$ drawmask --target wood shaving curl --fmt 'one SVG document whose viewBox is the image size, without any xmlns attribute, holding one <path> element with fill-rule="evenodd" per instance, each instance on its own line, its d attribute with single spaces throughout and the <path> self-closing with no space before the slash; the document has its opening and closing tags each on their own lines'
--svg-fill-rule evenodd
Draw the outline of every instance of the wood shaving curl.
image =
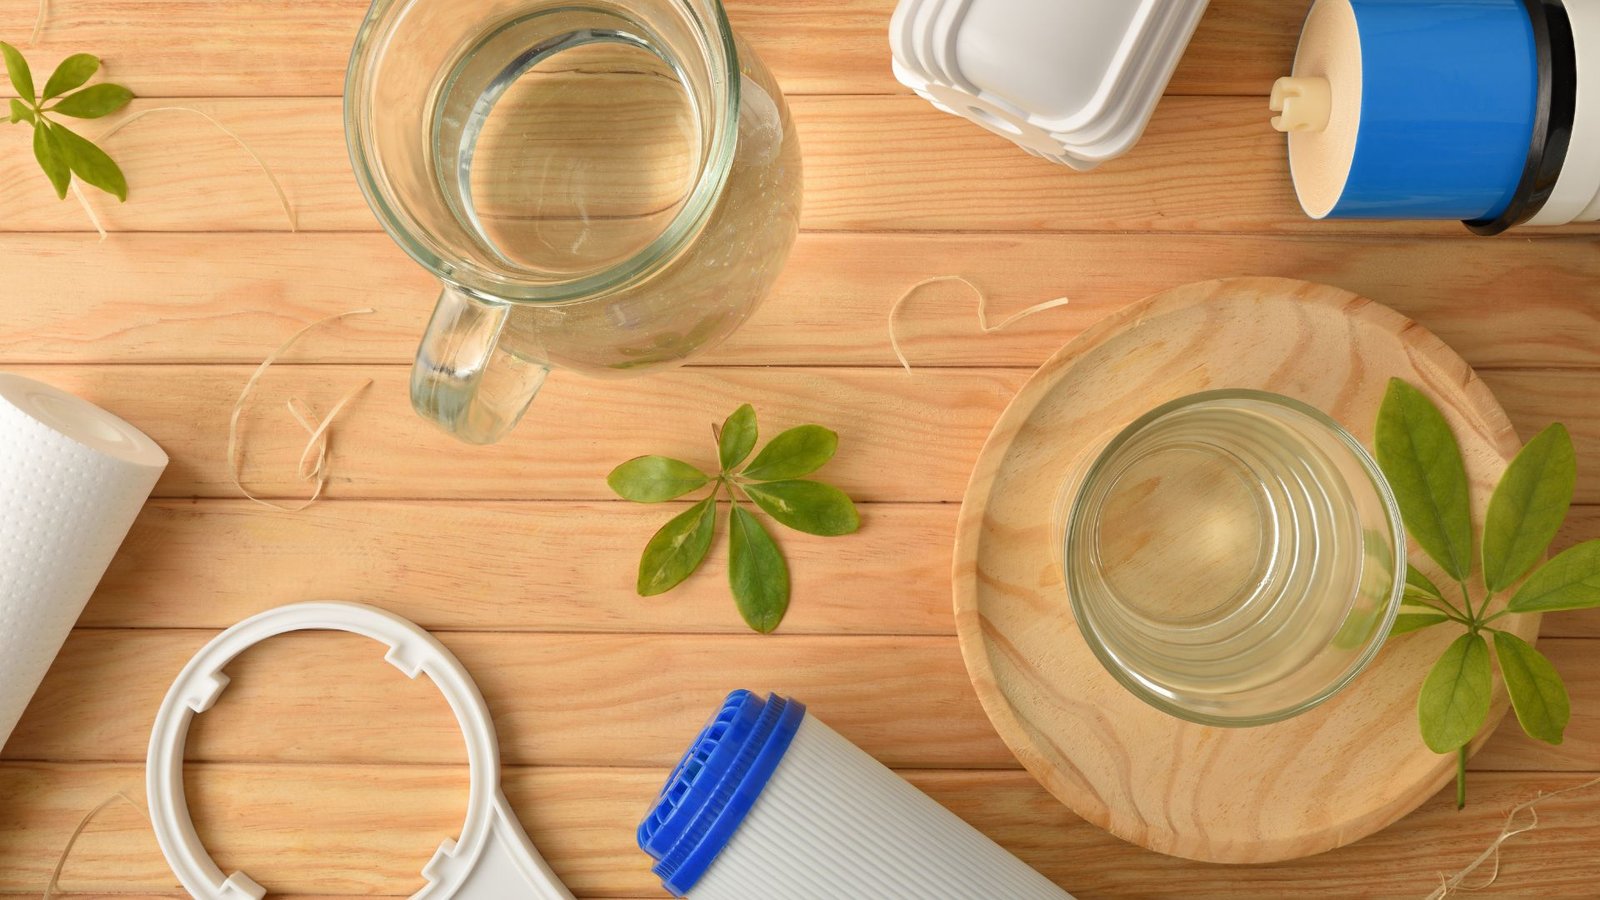
<svg viewBox="0 0 1600 900">
<path fill-rule="evenodd" d="M 29 40 L 29 46 L 37 46 L 42 33 L 48 13 L 48 0 L 39 0 L 38 8 L 34 25 Z"/>
<path fill-rule="evenodd" d="M 227 454 L 230 476 L 234 485 L 245 497 L 262 506 L 285 512 L 296 512 L 306 509 L 320 498 L 329 474 L 327 462 L 330 429 L 336 419 L 345 409 L 372 381 L 368 379 L 345 394 L 322 419 L 318 420 L 309 407 L 297 399 L 287 400 L 288 411 L 309 435 L 297 467 L 297 477 L 313 484 L 313 492 L 307 499 L 294 506 L 282 505 L 256 496 L 242 482 L 241 446 L 238 437 L 240 419 L 251 394 L 268 369 L 305 334 L 327 323 L 350 316 L 372 314 L 375 310 L 366 308 L 333 315 L 308 324 L 291 336 L 265 359 L 246 382 L 233 408 L 229 425 Z"/>
<path fill-rule="evenodd" d="M 143 807 L 122 791 L 118 791 L 87 812 L 80 820 L 70 836 L 58 859 L 51 876 L 43 891 L 42 900 L 52 900 L 60 890 L 59 880 L 69 856 L 77 841 L 95 817 L 119 799 L 124 801 L 140 813 L 147 822 L 151 822 L 150 816 Z"/>
<path fill-rule="evenodd" d="M 1586 783 L 1548 793 L 1541 792 L 1533 798 L 1517 805 L 1508 814 L 1499 834 L 1481 854 L 1453 876 L 1447 878 L 1441 873 L 1440 886 L 1427 896 L 1427 900 L 1441 900 L 1454 891 L 1476 891 L 1488 888 L 1496 882 L 1500 869 L 1501 846 L 1513 837 L 1536 830 L 1538 826 L 1537 804 L 1554 797 L 1587 789 L 1600 784 L 1600 776 Z M 1487 862 L 1491 864 L 1491 870 L 1486 880 L 1476 885 L 1464 885 L 1465 880 Z M 1525 811 L 1530 815 L 1530 821 L 1526 826 L 1513 827 L 1518 815 Z"/>
<path fill-rule="evenodd" d="M 164 112 L 187 112 L 201 117 L 234 141 L 248 154 L 270 183 L 287 218 L 290 232 L 298 232 L 296 214 L 279 179 L 262 158 L 242 137 L 211 115 L 199 109 L 183 106 L 162 106 L 139 111 L 123 119 L 99 136 L 98 141 L 103 143 L 134 122 L 150 114 Z M 75 180 L 71 184 L 75 195 L 102 240 L 106 240 L 107 232 Z"/>
<path fill-rule="evenodd" d="M 977 311 L 980 329 L 985 334 L 991 334 L 1002 330 L 1018 321 L 1043 311 L 1069 304 L 1068 297 L 1060 297 L 1033 305 L 1010 316 L 996 324 L 990 324 L 987 309 L 987 294 L 967 277 L 957 275 L 941 275 L 927 278 L 908 287 L 891 306 L 888 318 L 888 327 L 891 346 L 898 361 L 908 373 L 913 369 L 901 348 L 895 330 L 897 316 L 908 299 L 923 287 L 941 282 L 958 282 L 967 286 L 976 294 L 978 301 Z"/>
</svg>

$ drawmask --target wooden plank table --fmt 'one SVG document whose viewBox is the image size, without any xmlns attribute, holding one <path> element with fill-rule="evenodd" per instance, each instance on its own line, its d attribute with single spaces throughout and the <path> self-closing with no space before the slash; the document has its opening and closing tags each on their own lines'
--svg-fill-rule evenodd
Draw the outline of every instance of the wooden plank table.
<svg viewBox="0 0 1600 900">
<path fill-rule="evenodd" d="M 670 765 L 721 693 L 736 686 L 785 692 L 1080 897 L 1422 896 L 1488 845 L 1512 804 L 1600 773 L 1600 612 L 1549 616 L 1543 644 L 1573 692 L 1574 717 L 1561 747 L 1533 743 L 1510 722 L 1473 762 L 1471 805 L 1456 813 L 1447 791 L 1389 830 L 1341 850 L 1293 863 L 1249 868 L 1200 865 L 1141 851 L 1081 822 L 1027 777 L 992 731 L 969 687 L 953 637 L 948 572 L 956 501 L 988 427 L 1032 367 L 1107 311 L 1176 283 L 1239 273 L 1293 276 L 1336 284 L 1392 305 L 1440 334 L 1478 368 L 1526 436 L 1555 418 L 1571 426 L 1580 454 L 1579 502 L 1559 546 L 1600 535 L 1600 231 L 1590 226 L 1477 240 L 1451 224 L 1310 223 L 1297 210 L 1263 95 L 1291 60 L 1304 0 L 1215 0 L 1144 141 L 1126 158 L 1084 175 L 1041 162 L 911 96 L 889 78 L 885 29 L 893 0 L 730 0 L 730 14 L 788 91 L 806 155 L 804 233 L 775 295 L 740 333 L 694 367 L 644 381 L 600 383 L 557 374 L 514 437 L 494 448 L 461 448 L 408 412 L 405 368 L 434 296 L 429 278 L 378 232 L 347 168 L 337 95 L 362 0 L 53 0 L 35 68 L 90 50 L 139 95 L 131 111 L 178 104 L 204 109 L 237 130 L 283 179 L 303 231 L 289 234 L 271 191 L 238 147 L 195 116 L 148 116 L 110 141 L 134 188 L 128 205 L 92 201 L 113 234 L 101 244 L 76 204 L 55 202 L 19 127 L 0 133 L 0 367 L 67 387 L 131 420 L 167 448 L 174 462 L 0 760 L 0 897 L 38 896 L 78 818 L 118 790 L 142 800 L 142 757 L 158 700 L 186 658 L 219 629 L 266 606 L 320 597 L 372 601 L 434 629 L 474 672 L 498 718 L 511 800 L 536 843 L 581 898 L 659 898 L 632 830 Z M 458 828 L 465 797 L 464 749 L 442 700 L 425 684 L 405 682 L 357 637 L 310 633 L 277 639 L 240 659 L 228 695 L 191 736 L 187 781 L 198 823 L 218 859 L 290 897 L 405 896 L 438 841 Z M 842 452 L 824 473 L 863 502 L 863 532 L 843 540 L 781 535 L 795 574 L 794 606 L 776 637 L 747 634 L 727 597 L 720 546 L 704 572 L 668 596 L 640 601 L 630 590 L 637 553 L 665 512 L 614 501 L 603 481 L 611 465 L 644 451 L 708 462 L 707 425 L 748 400 L 768 431 L 812 420 L 840 431 Z M 265 380 L 250 418 L 247 482 L 266 496 L 295 497 L 299 440 L 281 401 L 298 395 L 321 409 L 357 382 L 375 382 L 337 426 L 327 499 L 301 514 L 275 513 L 238 498 L 225 461 L 228 410 L 253 365 L 303 322 L 366 305 L 379 311 L 314 333 Z M 1509 843 L 1494 890 L 1505 896 L 1593 896 L 1600 845 L 1600 788 L 1542 805 L 1539 830 Z M 182 896 L 138 812 L 118 804 L 92 823 L 61 877 L 69 893 L 134 898 Z M 885 333 L 889 303 L 920 278 L 960 272 L 985 285 L 997 314 L 1065 293 L 1075 302 L 990 337 L 976 333 L 972 300 L 959 286 L 932 287 L 906 307 L 901 335 L 916 372 L 898 370 Z M 22 44 L 33 24 L 34 0 L 0 0 L 0 37 Z"/>
</svg>

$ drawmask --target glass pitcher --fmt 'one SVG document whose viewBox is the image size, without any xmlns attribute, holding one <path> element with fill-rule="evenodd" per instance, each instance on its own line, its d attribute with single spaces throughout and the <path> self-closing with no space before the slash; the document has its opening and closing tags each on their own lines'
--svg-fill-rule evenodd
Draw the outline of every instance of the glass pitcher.
<svg viewBox="0 0 1600 900">
<path fill-rule="evenodd" d="M 444 288 L 418 351 L 411 382 L 412 403 L 419 413 L 468 443 L 491 443 L 516 424 L 552 366 L 617 377 L 677 363 L 721 341 L 752 313 L 780 271 L 797 230 L 802 180 L 798 144 L 783 96 L 768 71 L 731 31 L 720 0 L 632 0 L 571 3 L 558 0 L 376 0 L 357 34 L 345 90 L 345 127 L 353 166 L 365 197 L 393 240 L 441 280 Z"/>
</svg>

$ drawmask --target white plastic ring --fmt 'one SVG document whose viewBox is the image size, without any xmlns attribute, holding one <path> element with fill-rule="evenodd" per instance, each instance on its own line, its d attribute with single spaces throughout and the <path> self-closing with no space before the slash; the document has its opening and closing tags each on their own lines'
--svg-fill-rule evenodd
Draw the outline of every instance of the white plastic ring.
<svg viewBox="0 0 1600 900">
<path fill-rule="evenodd" d="M 443 693 L 464 734 L 470 772 L 467 815 L 458 840 L 445 840 L 421 874 L 428 883 L 411 900 L 497 900 L 509 897 L 573 900 L 535 849 L 506 801 L 500 786 L 499 749 L 491 719 L 481 693 L 458 659 L 430 634 L 404 618 L 370 606 L 335 602 L 310 602 L 279 607 L 248 618 L 220 633 L 191 659 L 168 692 L 154 723 L 147 763 L 147 793 L 154 830 L 164 855 L 185 889 L 200 900 L 261 900 L 267 891 L 241 871 L 225 875 L 204 848 L 193 825 L 184 790 L 182 770 L 186 739 L 193 716 L 212 707 L 230 680 L 221 670 L 244 651 L 270 637 L 302 630 L 336 630 L 362 635 L 389 646 L 385 659 L 412 679 L 425 673 Z"/>
</svg>

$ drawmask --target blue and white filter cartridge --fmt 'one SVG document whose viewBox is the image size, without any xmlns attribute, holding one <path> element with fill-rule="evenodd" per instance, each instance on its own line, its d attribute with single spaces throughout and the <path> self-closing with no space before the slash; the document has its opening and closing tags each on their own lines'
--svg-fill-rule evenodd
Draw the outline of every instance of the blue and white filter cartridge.
<svg viewBox="0 0 1600 900">
<path fill-rule="evenodd" d="M 1314 218 L 1395 219 L 1461 219 L 1475 232 L 1492 234 L 1518 224 L 1547 225 L 1600 220 L 1600 0 L 1317 0 L 1309 10 L 1291 76 L 1278 80 L 1272 91 L 1273 126 L 1287 134 L 1291 171 L 1301 206 Z"/>
<path fill-rule="evenodd" d="M 638 845 L 656 860 L 653 871 L 673 895 L 713 900 L 1071 900 L 1066 893 L 814 717 L 796 701 L 773 695 L 763 699 L 747 691 L 735 691 L 728 697 L 690 747 L 638 829 Z"/>
</svg>

